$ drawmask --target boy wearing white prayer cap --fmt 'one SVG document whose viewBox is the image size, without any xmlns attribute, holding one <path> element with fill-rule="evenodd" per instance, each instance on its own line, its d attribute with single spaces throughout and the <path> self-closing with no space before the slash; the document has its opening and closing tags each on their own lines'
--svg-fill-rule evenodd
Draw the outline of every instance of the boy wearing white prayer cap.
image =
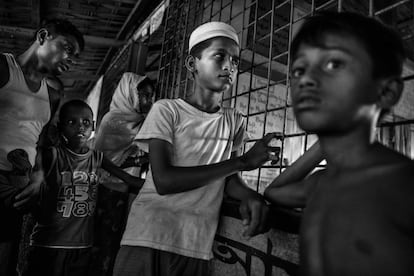
<svg viewBox="0 0 414 276">
<path fill-rule="evenodd" d="M 154 104 L 136 137 L 137 144 L 145 151 L 149 151 L 150 161 L 150 169 L 143 187 L 132 205 L 128 220 L 114 268 L 114 275 L 175 276 L 186 276 L 210 275 L 210 265 L 209 260 L 213 257 L 212 246 L 219 218 L 219 212 L 224 192 L 241 201 L 240 210 L 244 226 L 244 235 L 252 236 L 264 231 L 264 224 L 268 210 L 262 196 L 247 187 L 237 172 L 243 170 L 250 170 L 260 167 L 272 156 L 276 156 L 278 149 L 267 146 L 271 139 L 277 136 L 273 133 L 267 135 L 256 143 L 248 152 L 241 156 L 237 156 L 237 152 L 241 147 L 247 136 L 245 130 L 245 121 L 241 113 L 234 109 L 220 106 L 220 100 L 224 91 L 230 89 L 236 77 L 239 60 L 239 40 L 233 27 L 223 22 L 208 22 L 193 30 L 189 40 L 189 54 L 186 60 L 186 67 L 194 76 L 194 92 L 186 99 L 162 99 Z"/>
</svg>

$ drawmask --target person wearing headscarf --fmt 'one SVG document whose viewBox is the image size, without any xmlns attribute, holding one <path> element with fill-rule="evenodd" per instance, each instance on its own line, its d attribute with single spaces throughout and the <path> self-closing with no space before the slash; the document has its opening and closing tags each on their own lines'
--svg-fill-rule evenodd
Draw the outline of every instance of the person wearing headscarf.
<svg viewBox="0 0 414 276">
<path fill-rule="evenodd" d="M 148 77 L 129 72 L 125 72 L 122 76 L 114 92 L 109 110 L 102 119 L 96 135 L 95 148 L 103 152 L 106 157 L 132 175 L 144 177 L 143 172 L 148 166 L 148 158 L 133 142 L 148 112 L 152 105 L 152 100 L 154 92 L 154 83 Z M 110 190 L 102 187 L 99 191 L 97 210 L 97 226 L 96 241 L 99 249 L 97 255 L 97 263 L 95 267 L 96 275 L 112 275 L 112 269 L 116 254 L 118 250 L 121 237 L 126 221 L 128 206 L 127 202 L 132 200 L 136 195 L 133 191 L 129 195 L 125 193 Z M 121 180 L 102 170 L 102 181 L 117 183 Z"/>
<path fill-rule="evenodd" d="M 104 115 L 98 130 L 96 138 L 95 147 L 103 152 L 111 161 L 120 166 L 126 161 L 128 157 L 136 155 L 138 151 L 137 145 L 133 144 L 133 140 L 138 132 L 142 123 L 152 104 L 152 99 L 154 88 L 152 81 L 145 76 L 138 75 L 133 73 L 128 72 L 124 73 L 113 95 L 109 112 Z"/>
</svg>

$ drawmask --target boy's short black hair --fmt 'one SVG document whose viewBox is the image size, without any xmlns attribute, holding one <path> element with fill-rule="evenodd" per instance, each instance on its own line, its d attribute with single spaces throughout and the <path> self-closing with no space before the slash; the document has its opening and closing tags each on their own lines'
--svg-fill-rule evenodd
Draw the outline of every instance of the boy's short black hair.
<svg viewBox="0 0 414 276">
<path fill-rule="evenodd" d="M 83 100 L 75 99 L 76 100 L 72 100 L 68 101 L 61 106 L 59 114 L 59 123 L 63 123 L 69 111 L 69 109 L 73 107 L 78 108 L 84 108 L 89 109 L 92 115 L 93 115 L 93 112 L 91 107 L 85 102 Z"/>
<path fill-rule="evenodd" d="M 402 68 L 406 55 L 403 42 L 399 34 L 394 30 L 375 19 L 357 13 L 343 12 L 341 13 L 329 11 L 325 11 L 308 18 L 305 21 L 291 43 L 290 53 L 294 57 L 290 60 L 293 60 L 301 44 L 303 43 L 315 46 L 323 46 L 324 37 L 328 34 L 345 36 L 350 36 L 354 38 L 365 47 L 365 49 L 371 58 L 373 66 L 373 77 L 378 78 L 396 76 L 400 76 L 402 72 Z"/>
<path fill-rule="evenodd" d="M 81 52 L 84 48 L 84 43 L 85 45 L 84 39 L 82 34 L 72 23 L 65 19 L 52 18 L 54 19 L 50 19 L 43 21 L 39 29 L 38 30 L 42 29 L 46 29 L 51 32 L 56 34 L 66 36 L 70 35 L 74 37 L 77 41 L 79 45 Z"/>
</svg>

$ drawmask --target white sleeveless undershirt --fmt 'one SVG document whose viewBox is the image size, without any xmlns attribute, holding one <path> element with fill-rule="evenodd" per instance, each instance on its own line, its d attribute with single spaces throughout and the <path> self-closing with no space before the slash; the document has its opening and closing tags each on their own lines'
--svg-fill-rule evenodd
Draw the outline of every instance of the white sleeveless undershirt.
<svg viewBox="0 0 414 276">
<path fill-rule="evenodd" d="M 42 80 L 39 90 L 35 92 L 31 91 L 27 85 L 22 70 L 12 54 L 4 54 L 7 60 L 9 71 L 9 80 L 6 85 L 0 88 L 0 170 L 11 170 L 12 166 L 7 159 L 8 152 L 18 148 L 23 149 L 28 153 L 30 163 L 34 165 L 36 154 L 36 145 L 43 127 L 50 120 L 50 106 L 46 80 Z"/>
</svg>

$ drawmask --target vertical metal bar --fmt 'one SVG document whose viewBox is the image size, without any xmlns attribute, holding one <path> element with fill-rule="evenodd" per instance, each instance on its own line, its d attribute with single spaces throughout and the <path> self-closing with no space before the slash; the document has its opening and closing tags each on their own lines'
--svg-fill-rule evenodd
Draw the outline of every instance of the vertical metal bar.
<svg viewBox="0 0 414 276">
<path fill-rule="evenodd" d="M 211 6 L 210 10 L 211 8 L 210 12 L 209 21 L 211 21 L 213 16 L 213 9 L 214 3 L 213 5 L 214 0 L 211 0 Z"/>
<path fill-rule="evenodd" d="M 342 0 L 338 0 L 338 12 L 342 12 Z"/>
<path fill-rule="evenodd" d="M 282 131 L 283 135 L 281 146 L 280 157 L 280 162 L 279 173 L 283 172 L 282 171 L 282 163 L 284 158 L 285 140 L 284 138 L 286 134 L 287 115 L 288 105 L 288 101 L 290 85 L 290 80 L 289 75 L 291 63 L 291 54 L 290 49 L 289 47 L 288 52 L 287 68 L 286 75 L 286 91 L 284 108 L 283 123 Z M 294 0 L 291 0 L 290 5 L 290 10 L 289 29 L 288 44 L 290 47 L 292 40 L 293 33 L 294 11 Z M 314 2 L 314 0 L 312 0 L 312 14 L 313 12 L 315 7 Z"/>
<path fill-rule="evenodd" d="M 223 0 L 220 0 L 220 6 L 219 17 L 219 21 L 223 21 L 222 17 L 223 5 Z"/>
<path fill-rule="evenodd" d="M 373 1 L 375 0 L 369 0 L 369 16 L 370 16 L 372 17 L 374 13 L 374 5 Z"/>
<path fill-rule="evenodd" d="M 178 54 L 178 44 L 183 40 L 180 40 L 180 32 L 182 24 L 181 16 L 182 14 L 183 9 L 181 7 L 186 3 L 179 0 L 179 4 L 177 5 L 176 14 L 176 24 L 174 24 L 174 36 L 172 50 L 171 68 L 173 69 L 172 74 L 171 87 L 170 92 L 171 90 L 172 96 L 169 98 L 176 98 L 179 91 L 178 91 L 176 83 L 177 77 L 178 76 L 177 71 L 180 69 L 178 68 L 180 64 L 179 61 L 179 57 L 182 52 Z"/>
<path fill-rule="evenodd" d="M 186 76 L 184 88 L 184 93 L 183 97 L 185 98 L 187 97 L 188 85 L 190 76 L 191 78 L 191 74 L 188 70 L 184 69 L 186 70 Z M 188 15 L 192 12 L 191 7 L 192 9 L 191 4 L 193 2 L 189 1 L 188 4 L 187 16 Z M 194 26 L 195 25 L 196 15 L 194 15 L 193 18 L 192 26 Z M 195 5 L 197 6 L 197 2 L 198 3 L 201 1 L 197 1 Z M 187 20 L 187 24 L 189 24 L 189 20 Z M 188 29 L 188 25 L 186 28 Z M 196 8 L 195 10 L 197 10 Z M 196 11 L 195 13 L 197 13 Z M 186 35 L 185 38 L 186 39 Z M 184 40 L 186 41 L 188 40 Z"/>
<path fill-rule="evenodd" d="M 177 35 L 177 26 L 180 24 L 174 24 L 173 31 L 173 35 L 171 35 L 171 41 L 172 43 L 170 51 L 170 56 L 168 74 L 167 80 L 168 79 L 167 85 L 170 87 L 169 92 L 168 98 L 173 98 L 174 96 L 174 79 L 175 73 L 173 69 L 174 69 L 175 53 L 175 47 L 176 47 L 175 43 Z M 179 7 L 179 5 L 180 1 L 175 1 L 175 7 L 174 14 L 177 18 Z"/>
<path fill-rule="evenodd" d="M 241 57 L 242 49 L 244 38 L 244 34 L 245 18 L 245 14 L 246 0 L 243 1 L 242 14 L 241 12 L 242 19 L 241 34 L 240 39 L 241 45 L 239 54 L 240 56 L 240 62 L 241 60 L 242 61 Z M 234 103 L 234 107 L 236 107 L 238 97 L 237 94 L 239 86 L 239 75 L 238 73 L 236 79 L 235 98 Z M 245 146 L 244 145 L 243 148 L 243 152 L 245 148 Z M 241 66 L 241 61 L 240 63 L 239 67 Z M 232 1 L 232 6 L 234 2 Z M 247 123 L 246 125 L 247 128 Z M 247 122 L 247 118 L 246 121 Z"/>
<path fill-rule="evenodd" d="M 164 42 L 165 43 L 167 43 L 167 51 L 165 59 L 165 69 L 164 80 L 166 85 L 165 90 L 165 94 L 166 94 L 165 98 L 170 98 L 170 93 L 169 95 L 170 88 L 169 86 L 171 66 L 171 54 L 172 50 L 169 42 L 172 38 L 171 37 L 171 31 L 169 27 L 169 31 L 168 36 Z M 175 9 L 173 2 L 175 2 L 175 0 L 172 0 L 170 3 L 172 9 Z M 168 25 L 171 19 L 169 17 L 167 23 Z M 176 11 L 172 10 L 173 13 Z"/>
<path fill-rule="evenodd" d="M 169 4 L 166 11 L 165 20 L 165 24 L 164 29 L 162 46 L 161 47 L 160 62 L 157 79 L 158 81 L 157 88 L 157 94 L 159 94 L 154 97 L 157 99 L 164 98 L 164 96 L 160 93 L 163 93 L 164 89 L 165 89 L 163 79 L 164 79 L 165 71 L 165 64 L 163 64 L 163 57 L 165 49 L 165 44 L 166 34 L 168 27 L 168 20 L 170 12 L 171 4 L 172 0 L 171 0 L 170 5 Z"/>
<path fill-rule="evenodd" d="M 233 93 L 236 93 L 237 89 L 238 79 L 238 75 L 237 73 L 236 82 L 232 84 L 235 85 L 235 89 L 232 85 L 231 90 L 232 88 L 230 95 L 230 104 L 229 106 L 233 108 L 235 107 L 235 98 L 233 98 Z M 232 20 L 233 2 L 234 4 L 233 0 L 231 0 L 230 4 L 229 19 L 229 24 L 232 25 Z M 240 40 L 239 55 L 241 50 L 242 40 Z M 242 28 L 243 30 L 243 25 Z"/>
<path fill-rule="evenodd" d="M 181 89 L 181 84 L 182 80 L 181 79 L 182 75 L 182 71 L 185 67 L 185 63 L 186 55 L 185 50 L 186 40 L 188 29 L 188 21 L 190 9 L 190 4 L 188 0 L 185 2 L 186 6 L 186 10 L 184 31 L 182 44 L 181 47 L 181 60 L 179 64 L 178 80 L 177 81 L 179 88 L 177 89 Z M 186 90 L 183 91 L 183 96 L 185 97 Z"/>
<path fill-rule="evenodd" d="M 267 80 L 267 87 L 266 100 L 265 107 L 263 131 L 262 136 L 266 135 L 266 130 L 268 110 L 269 99 L 270 89 L 270 82 L 272 70 L 272 58 L 274 27 L 274 16 L 275 4 L 275 0 L 272 0 L 270 17 L 271 15 L 270 30 L 270 38 L 269 36 L 270 41 L 268 53 L 268 59 L 269 65 L 268 63 Z M 260 181 L 261 177 L 261 169 L 259 169 L 258 176 L 258 183 L 257 192 L 259 192 Z"/>
<path fill-rule="evenodd" d="M 250 107 L 251 97 L 252 91 L 251 93 L 252 87 L 252 82 L 254 74 L 253 67 L 254 69 L 254 58 L 256 39 L 257 24 L 258 10 L 258 2 L 257 0 L 255 1 L 251 1 L 256 5 L 253 23 L 254 28 L 253 29 L 253 36 L 251 48 L 252 57 L 251 64 L 250 73 L 249 90 L 247 94 L 248 95 L 247 114 L 247 124 L 248 124 L 250 117 Z M 258 190 L 259 183 L 257 183 L 256 190 Z M 250 13 L 251 11 L 251 6 L 253 5 L 250 5 Z M 247 27 L 247 31 L 249 31 L 249 27 Z M 249 21 L 248 26 L 251 25 Z"/>
</svg>

